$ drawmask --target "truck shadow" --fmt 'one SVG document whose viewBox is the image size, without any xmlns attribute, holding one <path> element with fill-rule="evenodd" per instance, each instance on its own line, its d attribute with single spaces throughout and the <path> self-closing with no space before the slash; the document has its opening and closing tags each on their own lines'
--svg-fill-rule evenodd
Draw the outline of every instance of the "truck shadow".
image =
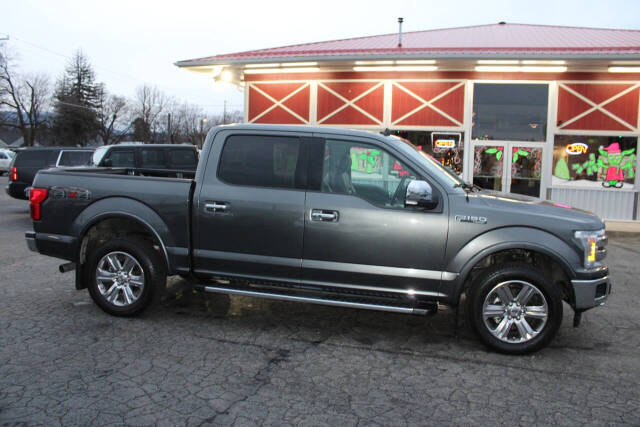
<svg viewBox="0 0 640 427">
<path fill-rule="evenodd" d="M 213 294 L 194 290 L 187 280 L 171 278 L 158 304 L 149 310 L 149 315 L 166 318 L 169 312 L 178 317 L 199 319 L 201 328 L 233 328 L 233 333 L 260 339 L 284 338 L 312 343 L 332 341 L 338 345 L 354 346 L 365 349 L 379 349 L 387 351 L 419 352 L 428 351 L 451 351 L 452 346 L 458 351 L 487 352 L 466 320 L 463 300 L 460 305 L 456 327 L 456 309 L 441 305 L 437 315 L 421 316 L 335 307 L 304 303 L 299 303 L 223 294 Z M 592 350 L 605 349 L 609 346 L 604 342 L 594 341 L 587 331 L 572 328 L 572 311 L 566 306 L 562 328 L 551 346 L 542 352 L 561 354 L 570 349 Z"/>
<path fill-rule="evenodd" d="M 474 347 L 481 345 L 465 322 L 463 311 L 459 313 L 458 326 L 456 332 L 455 319 L 455 309 L 442 306 L 436 316 L 422 316 L 335 307 L 304 303 L 298 303 L 222 294 L 213 294 L 194 290 L 185 279 L 171 279 L 156 308 L 150 310 L 154 316 L 167 311 L 179 316 L 215 319 L 223 319 L 233 322 L 233 326 L 250 333 L 263 333 L 267 331 L 281 332 L 292 338 L 311 342 L 324 341 L 330 336 L 339 337 L 364 346 L 376 346 L 384 342 L 401 342 L 406 343 L 412 340 L 426 341 L 431 343 L 444 342 L 457 338 L 475 342 Z"/>
</svg>

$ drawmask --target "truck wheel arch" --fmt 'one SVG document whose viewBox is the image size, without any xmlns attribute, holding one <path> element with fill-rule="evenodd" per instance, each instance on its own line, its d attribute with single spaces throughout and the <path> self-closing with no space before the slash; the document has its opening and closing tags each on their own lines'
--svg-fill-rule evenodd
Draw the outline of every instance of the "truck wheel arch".
<svg viewBox="0 0 640 427">
<path fill-rule="evenodd" d="M 127 223 L 136 225 L 134 234 L 147 235 L 160 249 L 161 254 L 166 263 L 168 273 L 172 270 L 172 266 L 167 248 L 173 246 L 173 242 L 167 226 L 158 214 L 146 205 L 131 199 L 123 198 L 108 198 L 99 201 L 87 207 L 76 219 L 72 225 L 72 233 L 77 236 L 80 243 L 78 250 L 78 260 L 82 263 L 83 252 L 86 248 L 88 234 L 97 227 L 107 221 L 123 221 Z M 126 210 L 112 210 L 104 209 L 107 203 L 103 201 L 110 200 L 108 205 L 112 207 L 115 199 L 122 199 L 117 201 L 126 204 Z"/>
<path fill-rule="evenodd" d="M 576 251 L 559 238 L 554 235 L 543 230 L 527 227 L 507 227 L 490 231 L 475 238 L 466 244 L 451 261 L 448 266 L 448 271 L 458 272 L 458 276 L 451 289 L 442 289 L 452 300 L 454 304 L 458 303 L 462 293 L 470 284 L 474 269 L 493 257 L 505 254 L 525 253 L 530 255 L 546 257 L 551 262 L 550 269 L 557 267 L 568 280 L 574 277 L 573 265 L 579 265 L 581 261 Z M 570 285 L 564 291 L 571 292 Z M 513 235 L 518 236 L 518 240 L 513 240 Z M 476 251 L 479 246 L 482 250 Z"/>
</svg>

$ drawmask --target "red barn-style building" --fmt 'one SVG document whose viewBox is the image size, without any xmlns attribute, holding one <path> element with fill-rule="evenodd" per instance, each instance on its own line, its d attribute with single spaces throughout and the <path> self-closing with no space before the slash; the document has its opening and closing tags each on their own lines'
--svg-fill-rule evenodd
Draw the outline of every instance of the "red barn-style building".
<svg viewBox="0 0 640 427">
<path fill-rule="evenodd" d="M 176 62 L 177 66 L 244 87 L 246 123 L 270 123 L 341 127 L 379 131 L 388 130 L 407 139 L 466 179 L 485 188 L 549 199 L 590 210 L 608 219 L 638 219 L 638 140 L 640 133 L 640 31 L 499 23 L 490 25 L 412 32 L 304 44 L 213 56 Z"/>
</svg>

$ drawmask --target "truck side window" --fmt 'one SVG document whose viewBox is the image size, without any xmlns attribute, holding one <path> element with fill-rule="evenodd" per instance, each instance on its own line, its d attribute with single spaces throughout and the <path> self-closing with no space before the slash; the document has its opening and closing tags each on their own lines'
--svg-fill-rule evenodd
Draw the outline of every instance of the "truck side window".
<svg viewBox="0 0 640 427">
<path fill-rule="evenodd" d="M 328 139 L 325 145 L 321 190 L 328 193 L 350 194 L 358 196 L 379 207 L 400 208 L 404 207 L 405 192 L 409 182 L 417 178 L 417 174 L 403 163 L 385 151 L 373 145 Z"/>
<path fill-rule="evenodd" d="M 135 160 L 133 151 L 123 151 L 117 150 L 110 153 L 108 157 L 112 162 L 111 167 L 135 167 Z"/>
<path fill-rule="evenodd" d="M 170 162 L 171 166 L 178 169 L 195 170 L 197 166 L 197 163 L 195 150 L 191 149 L 170 149 L 169 154 Z"/>
<path fill-rule="evenodd" d="M 14 166 L 19 167 L 46 167 L 49 155 L 49 151 L 43 150 L 25 150 L 19 152 L 15 161 Z"/>
<path fill-rule="evenodd" d="M 58 161 L 58 166 L 76 166 L 87 165 L 90 161 L 93 153 L 90 151 L 62 151 Z"/>
<path fill-rule="evenodd" d="M 295 180 L 300 148 L 299 138 L 295 137 L 237 135 L 228 137 L 222 151 L 218 174 L 220 179 L 230 184 L 267 187 L 295 188 L 296 184 Z"/>
<path fill-rule="evenodd" d="M 166 163 L 164 157 L 164 150 L 158 149 L 141 149 L 141 168 L 167 168 Z"/>
</svg>

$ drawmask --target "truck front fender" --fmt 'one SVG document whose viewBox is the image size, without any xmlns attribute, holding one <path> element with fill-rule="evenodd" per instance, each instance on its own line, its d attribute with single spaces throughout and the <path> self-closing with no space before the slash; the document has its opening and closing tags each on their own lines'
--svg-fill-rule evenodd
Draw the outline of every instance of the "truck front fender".
<svg viewBox="0 0 640 427">
<path fill-rule="evenodd" d="M 480 261 L 491 254 L 512 249 L 524 249 L 541 253 L 551 258 L 559 264 L 567 276 L 571 279 L 575 277 L 575 268 L 580 266 L 582 261 L 577 252 L 564 241 L 551 233 L 540 229 L 529 227 L 505 227 L 489 231 L 474 238 L 463 246 L 448 263 L 446 271 L 458 273 L 454 281 L 442 283 L 440 292 L 448 296 L 453 304 L 457 304 L 471 270 Z"/>
</svg>

